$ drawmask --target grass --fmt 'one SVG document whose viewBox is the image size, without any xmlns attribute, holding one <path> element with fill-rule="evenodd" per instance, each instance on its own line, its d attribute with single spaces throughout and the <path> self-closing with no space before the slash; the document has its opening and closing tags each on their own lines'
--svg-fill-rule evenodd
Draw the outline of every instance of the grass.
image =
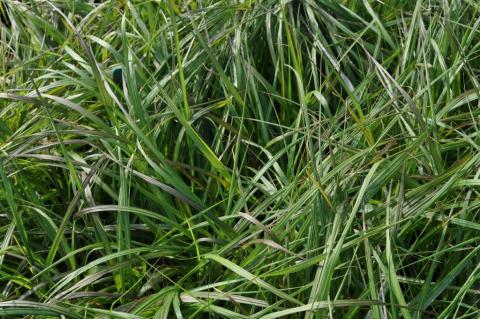
<svg viewBox="0 0 480 319">
<path fill-rule="evenodd" d="M 480 311 L 480 158 L 479 99 L 480 5 L 471 0 L 299 1 L 254 0 L 140 1 L 23 1 L 0 1 L 0 317 L 5 318 L 325 318 L 478 318 Z"/>
</svg>

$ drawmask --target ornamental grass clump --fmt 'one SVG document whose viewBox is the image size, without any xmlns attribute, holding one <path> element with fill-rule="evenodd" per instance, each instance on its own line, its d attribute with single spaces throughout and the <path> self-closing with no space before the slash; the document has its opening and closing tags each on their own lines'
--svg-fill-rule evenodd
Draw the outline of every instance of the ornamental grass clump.
<svg viewBox="0 0 480 319">
<path fill-rule="evenodd" d="M 2 0 L 0 10 L 0 318 L 372 318 L 478 318 L 480 311 L 480 136 L 479 79 L 480 7 L 476 1 L 399 0 L 235 1 L 200 0 L 130 1 L 26 1 Z"/>
</svg>

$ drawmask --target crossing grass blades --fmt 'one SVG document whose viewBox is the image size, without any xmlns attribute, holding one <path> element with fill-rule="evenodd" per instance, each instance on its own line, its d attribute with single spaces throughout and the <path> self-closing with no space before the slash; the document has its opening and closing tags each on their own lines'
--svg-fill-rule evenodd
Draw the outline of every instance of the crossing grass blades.
<svg viewBox="0 0 480 319">
<path fill-rule="evenodd" d="M 0 318 L 397 318 L 477 318 L 480 311 L 480 179 L 479 80 L 480 6 L 476 1 L 404 0 L 230 1 L 207 0 L 179 1 L 27 1 L 3 0 L 0 4 Z"/>
</svg>

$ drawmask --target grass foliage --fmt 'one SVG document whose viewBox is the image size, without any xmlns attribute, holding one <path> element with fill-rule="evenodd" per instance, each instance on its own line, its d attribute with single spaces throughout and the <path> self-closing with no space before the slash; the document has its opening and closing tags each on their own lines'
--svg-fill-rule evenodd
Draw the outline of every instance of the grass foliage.
<svg viewBox="0 0 480 319">
<path fill-rule="evenodd" d="M 475 0 L 302 0 L 92 1 L 2 0 L 0 10 L 0 317 L 51 318 L 300 318 L 478 318 L 480 311 L 480 121 L 480 5 Z"/>
</svg>

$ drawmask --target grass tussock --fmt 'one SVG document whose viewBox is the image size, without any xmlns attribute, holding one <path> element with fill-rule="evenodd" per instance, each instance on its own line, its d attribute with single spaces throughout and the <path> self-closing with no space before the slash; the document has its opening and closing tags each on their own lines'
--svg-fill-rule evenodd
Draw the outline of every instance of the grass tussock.
<svg viewBox="0 0 480 319">
<path fill-rule="evenodd" d="M 474 0 L 359 1 L 355 0 L 282 1 L 272 0 L 221 1 L 215 0 L 177 1 L 31 1 L 2 0 L 0 10 L 0 317 L 5 318 L 268 318 L 478 318 L 480 311 L 480 160 L 479 99 L 480 5 Z"/>
</svg>

